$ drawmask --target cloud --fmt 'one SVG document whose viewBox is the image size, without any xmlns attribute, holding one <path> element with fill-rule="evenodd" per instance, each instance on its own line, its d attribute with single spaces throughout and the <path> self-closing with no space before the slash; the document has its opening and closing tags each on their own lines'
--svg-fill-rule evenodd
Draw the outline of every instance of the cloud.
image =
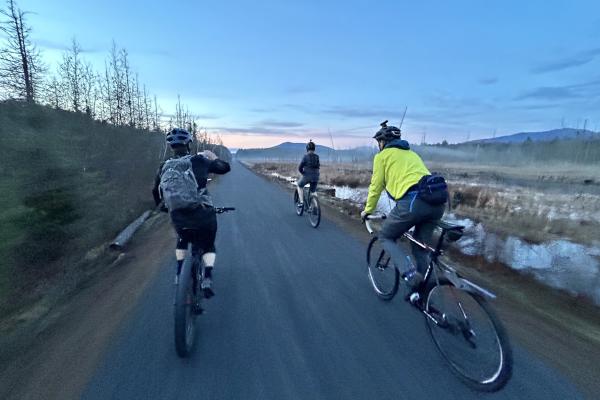
<svg viewBox="0 0 600 400">
<path fill-rule="evenodd" d="M 45 49 L 54 50 L 68 51 L 71 49 L 72 43 L 71 41 L 64 43 L 46 39 L 37 39 L 33 41 L 39 46 Z M 84 46 L 79 43 L 81 53 L 97 53 L 106 51 L 108 50 L 100 46 Z"/>
<path fill-rule="evenodd" d="M 323 113 L 330 114 L 338 115 L 343 117 L 352 118 L 394 118 L 402 115 L 403 111 L 402 109 L 394 110 L 375 108 L 362 107 L 360 108 L 354 107 L 338 106 L 334 106 L 322 110 Z"/>
<path fill-rule="evenodd" d="M 498 82 L 500 80 L 496 77 L 489 77 L 487 78 L 483 78 L 479 80 L 479 83 L 482 85 L 492 85 Z"/>
<path fill-rule="evenodd" d="M 263 126 L 237 127 L 232 127 L 215 126 L 211 127 L 207 127 L 207 129 L 217 131 L 221 133 L 225 133 L 236 134 L 247 136 L 304 136 L 306 132 L 296 130 L 296 131 L 287 129 L 279 128 L 274 128 Z"/>
<path fill-rule="evenodd" d="M 539 87 L 524 93 L 516 97 L 516 100 L 525 100 L 532 99 L 552 101 L 589 97 L 594 97 L 600 95 L 600 79 L 599 79 L 589 81 L 576 84 L 557 86 L 547 86 Z"/>
<path fill-rule="evenodd" d="M 296 128 L 301 127 L 305 124 L 302 123 L 290 121 L 282 121 L 267 119 L 260 122 L 261 125 L 272 127 L 289 128 Z"/>
<path fill-rule="evenodd" d="M 548 100 L 558 100 L 569 99 L 579 97 L 579 95 L 569 87 L 540 87 L 533 90 L 526 92 L 522 94 L 515 99 L 520 100 L 533 99 Z"/>
<path fill-rule="evenodd" d="M 256 113 L 271 113 L 277 111 L 276 108 L 268 107 L 260 108 L 262 107 L 257 107 L 253 108 L 250 108 L 249 111 Z"/>
<path fill-rule="evenodd" d="M 545 73 L 558 71 L 570 68 L 578 67 L 589 63 L 593 61 L 596 57 L 600 56 L 600 48 L 596 48 L 584 51 L 583 51 L 566 58 L 559 60 L 543 64 L 536 67 L 531 71 L 535 74 L 541 74 Z"/>
<path fill-rule="evenodd" d="M 191 117 L 197 120 L 212 120 L 221 118 L 223 116 L 221 116 L 214 114 L 193 114 L 192 112 Z M 176 114 L 174 113 L 164 113 L 161 115 L 165 118 L 176 118 Z"/>
<path fill-rule="evenodd" d="M 287 94 L 298 94 L 309 93 L 313 93 L 318 91 L 317 89 L 312 87 L 301 85 L 297 85 L 293 86 L 290 86 L 283 91 Z"/>
</svg>

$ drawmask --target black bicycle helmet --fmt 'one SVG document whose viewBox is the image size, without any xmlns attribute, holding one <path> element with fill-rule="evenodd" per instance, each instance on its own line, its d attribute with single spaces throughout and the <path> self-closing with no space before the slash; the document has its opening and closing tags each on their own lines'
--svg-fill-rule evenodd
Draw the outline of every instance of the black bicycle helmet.
<svg viewBox="0 0 600 400">
<path fill-rule="evenodd" d="M 316 147 L 314 143 L 314 141 L 313 143 L 311 139 L 307 144 L 306 146 L 306 150 L 309 151 L 315 151 Z"/>
<path fill-rule="evenodd" d="M 388 119 L 380 124 L 381 127 L 373 137 L 374 139 L 379 140 L 390 141 L 395 139 L 399 139 L 401 137 L 401 133 L 400 129 L 394 126 L 387 126 Z"/>
<path fill-rule="evenodd" d="M 186 145 L 192 142 L 192 136 L 189 132 L 184 129 L 178 128 L 174 128 L 166 135 L 166 139 L 167 143 L 171 146 L 178 145 Z"/>
</svg>

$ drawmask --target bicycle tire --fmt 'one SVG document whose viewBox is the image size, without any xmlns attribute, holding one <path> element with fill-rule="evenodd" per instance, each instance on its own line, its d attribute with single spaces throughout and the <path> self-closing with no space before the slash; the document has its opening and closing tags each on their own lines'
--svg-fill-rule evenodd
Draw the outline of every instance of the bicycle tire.
<svg viewBox="0 0 600 400">
<path fill-rule="evenodd" d="M 380 246 L 380 242 L 377 237 L 373 237 L 369 243 L 367 250 L 367 262 L 368 276 L 372 286 L 376 294 L 380 299 L 388 301 L 394 297 L 398 291 L 399 285 L 399 271 L 393 264 L 389 256 Z M 386 279 L 387 285 L 379 281 Z M 384 272 L 386 276 L 384 278 Z"/>
<path fill-rule="evenodd" d="M 302 206 L 301 208 L 299 205 L 299 198 L 297 190 L 294 190 L 294 205 L 295 211 L 298 216 L 302 216 L 304 211 L 304 207 Z"/>
<path fill-rule="evenodd" d="M 425 318 L 429 333 L 436 347 L 453 373 L 467 385 L 475 390 L 487 392 L 494 392 L 503 388 L 512 376 L 512 349 L 505 329 L 493 310 L 488 304 L 483 297 L 457 288 L 450 284 L 442 284 L 433 288 L 428 292 L 425 308 L 428 312 L 439 315 L 440 302 L 443 302 L 442 297 L 455 298 L 448 303 L 455 304 L 455 311 L 464 312 L 470 319 L 469 323 L 473 322 L 474 310 L 476 309 L 487 319 L 488 327 L 494 335 L 493 339 L 494 355 L 497 351 L 497 359 L 490 363 L 482 363 L 473 356 L 474 351 L 467 353 L 463 351 L 462 361 L 453 357 L 453 351 L 444 344 L 444 340 L 452 335 L 460 338 L 454 342 L 461 342 L 465 349 L 464 343 L 473 343 L 466 340 L 465 329 L 460 332 L 453 333 L 450 328 L 440 327 L 429 318 Z M 483 337 L 481 329 L 468 325 L 475 333 L 473 341 L 477 340 L 485 355 L 490 356 L 492 352 L 483 347 L 491 339 Z M 464 364 L 473 364 L 473 375 L 468 375 Z M 469 344 L 470 350 L 477 348 L 477 344 Z M 491 366 L 488 373 L 486 364 Z M 461 302 L 456 301 L 460 295 Z M 462 308 L 457 307 L 460 302 Z M 482 376 L 476 377 L 479 372 Z M 450 320 L 454 317 L 446 317 Z"/>
<path fill-rule="evenodd" d="M 307 214 L 309 214 L 309 218 L 311 225 L 313 228 L 317 228 L 319 226 L 321 219 L 321 210 L 319 201 L 316 195 L 312 194 L 311 194 L 309 198 L 311 203 L 310 202 L 309 208 L 310 212 Z"/>
<path fill-rule="evenodd" d="M 192 309 L 194 300 L 192 272 L 192 263 L 191 248 L 188 251 L 180 272 L 179 279 L 176 288 L 174 318 L 174 334 L 176 351 L 179 357 L 184 358 L 189 356 L 193 348 L 195 333 L 195 316 Z"/>
</svg>

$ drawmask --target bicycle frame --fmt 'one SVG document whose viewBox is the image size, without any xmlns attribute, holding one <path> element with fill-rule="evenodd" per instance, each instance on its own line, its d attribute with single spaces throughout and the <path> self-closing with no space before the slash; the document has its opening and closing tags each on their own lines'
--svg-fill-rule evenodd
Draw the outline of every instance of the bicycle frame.
<svg viewBox="0 0 600 400">
<path fill-rule="evenodd" d="M 460 276 L 456 270 L 442 262 L 439 258 L 443 253 L 443 242 L 447 231 L 443 230 L 435 247 L 433 247 L 417 240 L 408 232 L 404 233 L 403 237 L 428 252 L 431 258 L 424 276 L 424 286 L 428 283 L 432 276 L 435 275 L 436 285 L 439 285 L 439 279 L 436 273 L 435 265 L 441 274 L 457 288 L 478 295 L 492 299 L 496 299 L 496 295 L 491 292 Z M 373 234 L 374 230 L 370 225 L 369 220 L 382 219 L 386 219 L 384 214 L 379 216 L 370 216 L 365 220 L 365 224 L 369 233 Z"/>
</svg>

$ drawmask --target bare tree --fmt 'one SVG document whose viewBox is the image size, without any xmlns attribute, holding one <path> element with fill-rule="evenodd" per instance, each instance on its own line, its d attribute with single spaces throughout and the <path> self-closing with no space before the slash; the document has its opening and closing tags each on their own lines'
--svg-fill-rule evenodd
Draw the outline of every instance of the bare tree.
<svg viewBox="0 0 600 400">
<path fill-rule="evenodd" d="M 102 83 L 100 86 L 100 93 L 102 100 L 102 113 L 103 119 L 115 123 L 116 123 L 113 109 L 112 88 L 111 80 L 111 76 L 109 66 L 105 60 L 105 68 L 104 75 L 102 79 Z"/>
<path fill-rule="evenodd" d="M 63 54 L 63 59 L 59 66 L 59 73 L 63 86 L 66 90 L 66 94 L 68 98 L 68 108 L 76 112 L 81 112 L 86 90 L 85 83 L 87 70 L 81 58 L 81 47 L 75 38 L 73 38 L 70 49 Z"/>
<path fill-rule="evenodd" d="M 127 89 L 123 78 L 124 72 L 122 66 L 121 58 L 120 58 L 116 43 L 113 40 L 111 51 L 109 57 L 110 75 L 112 92 L 111 95 L 111 99 L 113 103 L 111 107 L 113 111 L 113 122 L 117 125 L 123 125 L 124 121 L 124 105 Z"/>
<path fill-rule="evenodd" d="M 31 28 L 26 25 L 25 17 L 27 13 L 19 9 L 13 0 L 8 0 L 6 9 L 0 10 L 0 15 L 7 19 L 0 21 L 0 30 L 6 34 L 5 48 L 0 49 L 0 87 L 10 97 L 24 98 L 27 102 L 33 102 L 41 85 L 45 69 L 40 53 L 30 39 Z"/>
<path fill-rule="evenodd" d="M 57 78 L 55 74 L 46 86 L 46 92 L 45 99 L 46 97 L 46 102 L 56 109 L 64 108 L 65 103 L 64 94 L 63 96 L 64 91 L 61 82 Z"/>
<path fill-rule="evenodd" d="M 120 54 L 120 61 L 123 73 L 124 79 L 126 102 L 127 107 L 128 123 L 131 126 L 135 126 L 134 119 L 134 108 L 132 100 L 132 88 L 133 84 L 131 81 L 131 72 L 128 58 L 128 54 L 126 49 L 121 49 Z"/>
</svg>

